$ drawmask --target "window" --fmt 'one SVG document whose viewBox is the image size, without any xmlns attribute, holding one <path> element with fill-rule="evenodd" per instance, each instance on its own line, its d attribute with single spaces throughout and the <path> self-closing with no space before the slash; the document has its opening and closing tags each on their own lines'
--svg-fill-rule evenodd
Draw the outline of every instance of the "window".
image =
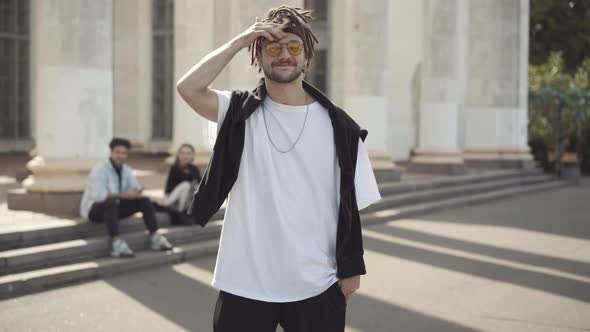
<svg viewBox="0 0 590 332">
<path fill-rule="evenodd" d="M 313 19 L 311 23 L 311 27 L 319 42 L 315 49 L 315 53 L 305 79 L 317 88 L 324 93 L 328 94 L 328 84 L 327 80 L 328 76 L 328 53 L 329 37 L 327 29 L 328 25 L 328 0 L 305 0 L 305 8 L 311 10 Z"/>
<path fill-rule="evenodd" d="M 25 139 L 30 138 L 29 109 L 29 0 L 0 0 L 0 129 L 0 139 Z"/>
<path fill-rule="evenodd" d="M 324 93 L 327 93 L 327 49 L 316 49 L 306 79 L 313 85 L 317 88 Z"/>
<path fill-rule="evenodd" d="M 174 4 L 173 0 L 152 0 L 152 38 L 153 42 L 152 49 L 153 64 L 152 93 L 152 139 L 161 140 L 168 140 L 172 139 L 173 121 L 174 59 Z"/>
<path fill-rule="evenodd" d="M 316 20 L 321 21 L 325 21 L 327 20 L 328 8 L 328 0 L 305 0 L 305 9 L 309 9 L 312 10 L 312 16 Z"/>
</svg>

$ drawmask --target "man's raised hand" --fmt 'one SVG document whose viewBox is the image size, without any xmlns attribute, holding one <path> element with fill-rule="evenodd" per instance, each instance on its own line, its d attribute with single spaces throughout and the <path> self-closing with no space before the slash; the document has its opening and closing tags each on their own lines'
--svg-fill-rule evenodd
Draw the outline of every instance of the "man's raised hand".
<svg viewBox="0 0 590 332">
<path fill-rule="evenodd" d="M 278 40 L 283 38 L 287 35 L 282 30 L 288 23 L 279 24 L 266 22 L 261 22 L 257 16 L 255 23 L 235 38 L 240 42 L 242 47 L 247 47 L 254 42 L 257 38 L 263 37 L 270 41 Z"/>
</svg>

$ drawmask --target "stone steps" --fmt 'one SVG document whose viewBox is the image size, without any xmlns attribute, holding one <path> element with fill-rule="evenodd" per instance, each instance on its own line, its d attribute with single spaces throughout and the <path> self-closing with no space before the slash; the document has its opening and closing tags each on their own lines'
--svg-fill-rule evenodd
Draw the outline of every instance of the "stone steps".
<svg viewBox="0 0 590 332">
<path fill-rule="evenodd" d="M 512 178 L 519 178 L 545 174 L 540 170 L 525 171 L 511 170 L 496 170 L 483 173 L 478 173 L 461 175 L 449 177 L 444 177 L 409 180 L 405 180 L 402 182 L 392 182 L 379 184 L 379 189 L 382 196 L 394 194 L 408 193 L 423 190 L 441 188 L 493 181 L 497 181 Z"/>
<path fill-rule="evenodd" d="M 463 196 L 425 203 L 413 205 L 392 209 L 384 209 L 361 215 L 361 220 L 364 226 L 382 223 L 395 220 L 417 216 L 451 208 L 468 206 L 482 203 L 494 200 L 508 198 L 516 195 L 543 191 L 562 188 L 570 184 L 563 181 L 548 181 L 539 183 L 527 184 L 517 187 L 505 188 L 468 196 Z"/>
<path fill-rule="evenodd" d="M 45 234 L 40 238 L 45 242 L 51 242 L 47 244 L 36 243 L 35 245 L 0 252 L 0 275 L 19 272 L 81 260 L 106 256 L 109 252 L 109 240 L 104 234 L 103 226 L 85 223 L 72 226 L 63 226 L 74 236 L 92 227 L 93 232 L 88 231 L 85 235 L 91 234 L 95 237 L 83 237 L 61 241 L 54 237 L 52 242 L 52 234 L 59 234 L 59 229 L 49 229 L 49 233 Z M 362 215 L 376 211 L 389 210 L 401 206 L 411 206 L 426 202 L 442 200 L 453 197 L 470 195 L 504 188 L 550 181 L 550 177 L 543 175 L 531 175 L 533 176 L 511 178 L 492 181 L 455 186 L 448 186 L 436 189 L 420 190 L 410 193 L 384 196 L 382 200 L 363 210 Z M 178 244 L 198 240 L 204 237 L 214 237 L 221 230 L 221 221 L 217 220 L 204 229 L 197 227 L 176 227 L 167 229 L 167 220 L 159 222 L 172 243 Z M 147 239 L 142 222 L 138 221 L 133 222 L 127 221 L 122 229 L 122 235 L 129 243 L 132 248 L 139 250 L 147 248 Z M 30 232 L 23 232 L 22 237 L 34 240 L 33 234 L 37 234 L 38 230 Z M 79 230 L 79 232 L 72 231 L 72 227 Z M 100 235 L 94 233 L 100 231 Z"/>
<path fill-rule="evenodd" d="M 0 276 L 15 273 L 79 261 L 108 256 L 110 252 L 110 241 L 106 235 L 98 237 L 65 241 L 0 252 Z M 221 219 L 208 224 L 205 228 L 198 226 L 181 226 L 170 228 L 161 228 L 160 232 L 166 236 L 172 244 L 180 244 L 217 238 L 221 230 Z M 134 251 L 147 250 L 149 243 L 147 233 L 144 229 L 122 235 Z"/>
<path fill-rule="evenodd" d="M 16 228 L 0 230 L 0 250 L 6 250 L 24 248 L 38 245 L 54 243 L 60 241 L 65 241 L 95 237 L 104 235 L 106 231 L 104 224 L 95 224 L 78 218 L 73 220 L 53 221 L 49 223 L 40 225 L 33 225 Z M 120 221 L 119 229 L 121 234 L 125 234 L 143 230 L 145 227 L 140 217 L 131 217 Z M 168 215 L 164 213 L 156 212 L 159 227 L 170 227 L 170 222 Z M 213 216 L 213 220 L 222 219 L 224 212 L 224 207 Z"/>
<path fill-rule="evenodd" d="M 108 257 L 109 245 L 104 229 L 101 225 L 91 225 L 100 227 L 101 236 L 54 242 L 50 244 L 40 244 L 18 249 L 0 251 L 0 297 L 9 297 L 80 281 L 99 278 L 112 274 L 121 273 L 147 267 L 180 262 L 191 258 L 216 253 L 222 220 L 211 221 L 204 229 L 199 226 L 162 227 L 162 231 L 178 248 L 169 253 L 153 252 L 147 249 L 147 237 L 142 223 L 135 221 L 138 227 L 128 228 L 123 236 L 138 255 L 132 259 L 115 259 Z M 456 182 L 436 181 L 416 181 L 407 192 L 393 190 L 383 196 L 383 200 L 375 204 L 377 208 L 369 207 L 361 211 L 361 221 L 364 226 L 418 215 L 449 208 L 474 204 L 524 193 L 560 188 L 568 184 L 564 182 L 553 181 L 551 177 L 534 172 L 530 174 L 516 173 L 512 172 L 479 178 L 479 182 L 472 177 L 455 178 Z M 46 233 L 42 239 L 52 239 Z M 385 184 L 383 186 L 396 187 L 395 185 Z M 68 227 L 81 227 L 77 224 Z"/>
<path fill-rule="evenodd" d="M 215 254 L 218 247 L 218 240 L 215 239 L 177 246 L 170 252 L 138 251 L 133 259 L 120 259 L 107 257 L 64 265 L 8 275 L 0 277 L 0 299 L 31 293 L 57 287 L 105 277 L 130 271 L 135 271 L 161 265 L 173 264 Z"/>
<path fill-rule="evenodd" d="M 542 174 L 538 175 L 532 175 L 495 179 L 491 181 L 479 183 L 468 182 L 467 184 L 461 184 L 454 186 L 435 187 L 434 189 L 428 189 L 398 194 L 382 195 L 382 199 L 363 210 L 364 213 L 401 206 L 412 205 L 432 201 L 442 200 L 459 196 L 463 196 L 477 194 L 499 189 L 546 182 L 554 180 L 552 176 Z"/>
<path fill-rule="evenodd" d="M 78 219 L 74 219 L 27 227 L 0 230 L 0 250 L 6 250 L 15 249 L 70 240 L 83 239 L 104 235 L 105 231 L 104 225 L 91 223 Z M 419 192 L 458 186 L 512 179 L 541 175 L 539 172 L 526 172 L 501 170 L 478 174 L 470 174 L 461 176 L 413 180 L 401 182 L 389 182 L 379 183 L 379 189 L 384 199 L 388 196 L 401 193 L 410 195 L 416 192 L 416 202 L 422 201 Z M 129 218 L 120 222 L 120 234 L 127 234 L 145 229 L 143 223 L 136 218 Z M 157 217 L 160 227 L 170 227 L 170 221 L 166 214 L 157 213 Z M 213 216 L 213 220 L 222 219 L 226 209 L 223 207 Z M 371 206 L 368 211 L 375 208 Z M 427 194 L 421 197 L 428 197 Z"/>
</svg>

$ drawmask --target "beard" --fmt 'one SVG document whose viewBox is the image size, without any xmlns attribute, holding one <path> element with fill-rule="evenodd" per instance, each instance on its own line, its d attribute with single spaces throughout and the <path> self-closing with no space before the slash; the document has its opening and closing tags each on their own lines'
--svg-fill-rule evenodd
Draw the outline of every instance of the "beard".
<svg viewBox="0 0 590 332">
<path fill-rule="evenodd" d="M 283 84 L 290 83 L 296 80 L 301 74 L 303 70 L 303 66 L 295 66 L 295 68 L 292 72 L 288 74 L 284 74 L 273 71 L 275 66 L 280 64 L 275 65 L 271 65 L 270 69 L 263 67 L 263 71 L 266 78 L 277 83 L 281 83 Z M 288 65 L 292 65 L 291 63 Z"/>
</svg>

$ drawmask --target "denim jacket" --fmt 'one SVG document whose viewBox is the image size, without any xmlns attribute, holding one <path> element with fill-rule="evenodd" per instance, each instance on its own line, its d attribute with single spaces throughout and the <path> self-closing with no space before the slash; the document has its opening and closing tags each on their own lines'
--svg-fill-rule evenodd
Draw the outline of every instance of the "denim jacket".
<svg viewBox="0 0 590 332">
<path fill-rule="evenodd" d="M 132 189 L 139 191 L 142 189 L 131 168 L 125 164 L 122 166 L 121 177 L 121 188 L 119 188 L 119 179 L 117 173 L 110 160 L 108 159 L 94 166 L 87 180 L 86 187 L 82 197 L 80 208 L 80 215 L 84 218 L 88 218 L 88 214 L 93 203 L 103 201 L 106 199 L 109 193 L 123 193 Z"/>
</svg>

